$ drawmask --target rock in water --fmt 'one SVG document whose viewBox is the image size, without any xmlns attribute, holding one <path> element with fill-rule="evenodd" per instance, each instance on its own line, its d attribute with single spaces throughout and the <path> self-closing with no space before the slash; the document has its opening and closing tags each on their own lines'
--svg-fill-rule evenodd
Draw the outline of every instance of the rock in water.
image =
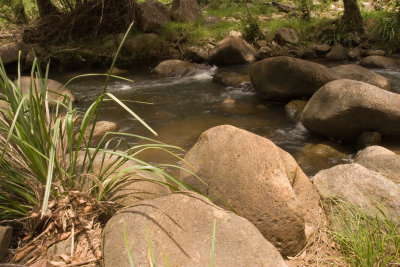
<svg viewBox="0 0 400 267">
<path fill-rule="evenodd" d="M 311 131 L 322 135 L 348 141 L 355 141 L 362 132 L 367 131 L 375 131 L 379 132 L 384 136 L 400 136 L 400 95 L 387 91 L 381 89 L 375 86 L 362 82 L 344 79 L 330 82 L 317 91 L 311 98 L 302 113 L 301 120 L 305 127 Z"/>
<path fill-rule="evenodd" d="M 323 220 L 318 203 L 319 198 L 308 178 L 301 170 L 293 158 L 286 152 L 282 150 L 269 140 L 246 131 L 227 125 L 212 128 L 203 133 L 197 142 L 186 155 L 184 167 L 191 170 L 208 184 L 208 187 L 188 172 L 181 171 L 181 179 L 192 185 L 201 192 L 208 195 L 217 205 L 234 208 L 237 214 L 246 218 L 256 225 L 263 235 L 278 248 L 283 256 L 295 255 L 303 248 L 307 241 L 306 237 L 314 231 Z"/>
<path fill-rule="evenodd" d="M 397 60 L 383 56 L 373 55 L 365 58 L 360 62 L 361 66 L 368 68 L 377 68 L 394 69 L 398 69 L 400 66 L 399 62 Z"/>
<path fill-rule="evenodd" d="M 350 64 L 340 65 L 330 69 L 341 79 L 347 79 L 360 81 L 371 84 L 386 90 L 390 91 L 391 88 L 390 81 L 386 78 L 374 72 L 362 67 L 358 65 Z"/>
<path fill-rule="evenodd" d="M 157 65 L 154 69 L 154 71 L 157 75 L 162 76 L 171 76 L 178 77 L 183 76 L 187 74 L 194 69 L 197 65 L 197 64 L 175 59 L 171 60 L 167 60 L 163 61 Z"/>
<path fill-rule="evenodd" d="M 256 52 L 254 48 L 240 37 L 230 36 L 217 43 L 213 50 L 210 52 L 209 59 L 209 63 L 219 66 L 230 65 L 235 65 L 251 63 L 256 60 L 255 59 Z"/>
<path fill-rule="evenodd" d="M 254 225 L 245 219 L 233 213 L 224 210 L 216 206 L 203 196 L 190 192 L 178 192 L 149 201 L 143 201 L 127 208 L 114 215 L 108 222 L 103 231 L 103 261 L 104 267 L 122 267 L 129 266 L 128 248 L 131 252 L 133 261 L 136 266 L 149 266 L 150 241 L 156 266 L 209 266 L 213 234 L 213 222 L 216 226 L 215 243 L 215 256 L 214 260 L 215 266 L 251 266 L 282 267 L 287 266 L 276 248 L 263 237 Z M 125 234 L 128 244 L 127 248 L 124 242 Z M 169 264 L 165 261 L 167 257 Z"/>
<path fill-rule="evenodd" d="M 281 56 L 279 57 L 268 58 L 254 64 L 250 71 L 250 77 L 258 95 L 261 99 L 268 100 L 282 101 L 287 100 L 298 99 L 306 96 L 310 96 L 325 84 L 337 78 L 327 67 L 319 64 L 295 58 Z"/>
</svg>

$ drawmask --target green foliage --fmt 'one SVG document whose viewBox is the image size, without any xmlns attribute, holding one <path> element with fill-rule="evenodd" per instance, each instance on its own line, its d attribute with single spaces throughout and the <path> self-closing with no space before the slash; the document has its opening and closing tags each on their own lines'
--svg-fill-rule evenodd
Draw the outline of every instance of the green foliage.
<svg viewBox="0 0 400 267">
<path fill-rule="evenodd" d="M 400 19 L 398 14 L 394 13 L 385 13 L 380 14 L 378 18 L 378 23 L 376 29 L 372 33 L 376 38 L 378 45 L 385 49 L 388 53 L 392 53 L 399 49 L 400 41 L 399 37 L 400 29 Z"/>
<path fill-rule="evenodd" d="M 382 210 L 378 208 L 381 213 L 379 216 L 371 216 L 369 212 L 357 206 L 345 202 L 337 201 L 335 206 L 337 209 L 335 214 L 332 218 L 333 226 L 331 233 L 338 243 L 343 254 L 346 258 L 350 266 L 370 267 L 381 266 L 394 266 L 400 262 L 400 230 L 399 225 L 390 220 Z"/>
<path fill-rule="evenodd" d="M 247 14 L 246 19 L 242 21 L 242 29 L 244 37 L 247 41 L 254 42 L 264 37 L 260 30 L 259 25 L 256 19 L 251 14 L 249 10 L 248 10 Z"/>
<path fill-rule="evenodd" d="M 164 177 L 170 182 L 165 184 L 175 190 L 179 188 L 187 189 L 186 185 L 181 183 L 164 170 L 137 159 L 138 154 L 148 149 L 156 149 L 173 153 L 168 150 L 177 148 L 149 139 L 131 134 L 119 133 L 107 133 L 100 141 L 96 147 L 90 146 L 94 130 L 98 117 L 103 101 L 114 101 L 152 132 L 155 133 L 150 127 L 122 102 L 106 91 L 111 77 L 111 73 L 121 49 L 122 44 L 117 52 L 104 86 L 103 92 L 85 113 L 79 125 L 76 119 L 78 114 L 69 98 L 65 97 L 60 100 L 47 99 L 47 77 L 49 68 L 42 74 L 38 65 L 35 60 L 32 68 L 29 92 L 22 92 L 20 77 L 15 83 L 9 78 L 3 65 L 0 63 L 0 95 L 4 102 L 6 107 L 1 110 L 0 123 L 0 220 L 11 219 L 27 216 L 32 210 L 41 208 L 42 215 L 45 214 L 49 200 L 57 198 L 71 190 L 81 190 L 89 185 L 91 195 L 99 200 L 103 200 L 113 188 L 128 178 L 128 174 L 138 170 L 148 171 Z M 122 152 L 118 150 L 123 141 L 122 137 L 134 137 L 153 142 L 149 144 L 132 146 Z M 101 164 L 100 170 L 95 170 L 100 173 L 96 179 L 88 180 L 88 174 L 93 173 L 93 163 L 97 155 L 101 157 L 102 163 L 109 159 L 108 164 Z M 121 169 L 127 161 L 134 163 L 129 167 Z M 109 148 L 113 140 L 118 141 L 116 146 Z M 78 162 L 78 156 L 83 153 L 83 162 Z M 105 141 L 111 136 L 111 141 Z M 126 34 L 122 43 L 126 40 Z M 93 75 L 83 75 L 82 77 Z"/>
</svg>

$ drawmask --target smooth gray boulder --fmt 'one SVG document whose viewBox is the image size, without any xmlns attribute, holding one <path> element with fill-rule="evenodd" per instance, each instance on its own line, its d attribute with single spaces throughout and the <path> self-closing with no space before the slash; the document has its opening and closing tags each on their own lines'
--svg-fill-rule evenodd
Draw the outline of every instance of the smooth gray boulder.
<svg viewBox="0 0 400 267">
<path fill-rule="evenodd" d="M 400 186 L 392 181 L 384 177 L 378 173 L 370 170 L 356 163 L 339 165 L 332 168 L 320 171 L 313 178 L 313 183 L 322 199 L 328 202 L 332 199 L 339 199 L 361 207 L 379 216 L 381 215 L 378 207 L 382 209 L 389 218 L 398 223 L 400 222 Z"/>
<path fill-rule="evenodd" d="M 330 69 L 341 79 L 347 79 L 360 81 L 374 85 L 385 90 L 390 91 L 391 88 L 390 81 L 386 78 L 374 72 L 355 64 L 347 64 L 343 65 L 339 65 Z"/>
<path fill-rule="evenodd" d="M 124 267 L 130 265 L 127 248 L 124 241 L 126 236 L 135 266 L 149 266 L 149 260 L 149 240 L 150 240 L 156 266 L 210 266 L 211 258 L 211 247 L 213 234 L 213 223 L 216 222 L 215 247 L 215 253 L 214 262 L 215 266 L 251 266 L 282 267 L 287 266 L 277 249 L 263 237 L 256 227 L 247 220 L 231 212 L 226 211 L 216 206 L 203 196 L 190 192 L 178 192 L 149 201 L 143 201 L 120 211 L 109 220 L 103 231 L 102 238 L 103 261 L 104 267 Z M 165 261 L 167 257 L 169 264 Z"/>
<path fill-rule="evenodd" d="M 181 171 L 181 179 L 207 195 L 218 205 L 228 208 L 232 207 L 238 215 L 242 216 L 254 223 L 264 236 L 278 248 L 283 256 L 296 255 L 305 245 L 308 237 L 317 229 L 323 220 L 320 210 L 318 197 L 308 178 L 302 171 L 292 157 L 269 140 L 254 134 L 229 125 L 223 125 L 209 129 L 202 134 L 197 142 L 190 150 L 185 157 L 185 162 L 183 166 L 199 176 L 207 185 L 203 183 L 189 172 Z"/>
<path fill-rule="evenodd" d="M 210 52 L 208 59 L 210 64 L 217 65 L 217 66 L 245 64 L 254 62 L 256 53 L 255 49 L 248 43 L 240 37 L 236 36 L 229 36 L 216 44 L 216 46 Z"/>
<path fill-rule="evenodd" d="M 305 96 L 310 96 L 325 84 L 338 78 L 330 70 L 330 69 L 322 65 L 312 62 L 289 57 L 280 56 L 280 57 L 267 58 L 256 63 L 250 68 L 250 77 L 258 95 L 262 99 L 280 101 L 296 99 L 300 99 Z"/>
<path fill-rule="evenodd" d="M 371 146 L 359 152 L 355 157 L 354 162 L 359 164 L 365 167 L 370 170 L 374 171 L 391 180 L 395 183 L 400 185 L 400 156 L 389 150 L 385 148 L 377 146 Z"/>
<path fill-rule="evenodd" d="M 365 131 L 375 131 L 379 132 L 384 136 L 389 136 L 400 137 L 400 95 L 395 93 L 390 92 L 369 84 L 357 81 L 344 79 L 345 80 L 335 80 L 325 85 L 312 96 L 302 113 L 301 120 L 305 127 L 311 131 L 325 136 L 348 141 L 355 141 Z"/>
</svg>

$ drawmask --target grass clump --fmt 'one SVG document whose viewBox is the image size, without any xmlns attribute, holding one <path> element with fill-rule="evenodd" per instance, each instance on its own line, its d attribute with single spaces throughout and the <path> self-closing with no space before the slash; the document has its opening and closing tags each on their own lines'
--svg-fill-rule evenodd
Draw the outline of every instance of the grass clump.
<svg viewBox="0 0 400 267">
<path fill-rule="evenodd" d="M 355 205 L 340 201 L 335 201 L 335 214 L 331 216 L 333 224 L 331 234 L 340 246 L 341 251 L 347 260 L 348 264 L 351 266 L 375 267 L 376 266 L 397 266 L 400 262 L 400 230 L 399 225 L 388 218 L 383 210 L 378 208 L 381 214 L 373 215 L 366 210 Z"/>
</svg>

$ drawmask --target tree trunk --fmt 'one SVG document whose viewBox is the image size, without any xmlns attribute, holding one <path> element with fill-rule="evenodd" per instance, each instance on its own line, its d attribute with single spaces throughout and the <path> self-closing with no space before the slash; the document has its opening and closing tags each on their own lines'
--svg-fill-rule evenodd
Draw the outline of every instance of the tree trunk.
<svg viewBox="0 0 400 267">
<path fill-rule="evenodd" d="M 59 13 L 57 8 L 52 4 L 50 0 L 36 0 L 40 16 L 42 18 L 52 14 L 57 14 Z"/>
<path fill-rule="evenodd" d="M 358 32 L 363 33 L 364 31 L 363 21 L 357 1 L 358 0 L 343 0 L 344 6 L 344 14 L 343 19 L 349 28 Z"/>
</svg>

